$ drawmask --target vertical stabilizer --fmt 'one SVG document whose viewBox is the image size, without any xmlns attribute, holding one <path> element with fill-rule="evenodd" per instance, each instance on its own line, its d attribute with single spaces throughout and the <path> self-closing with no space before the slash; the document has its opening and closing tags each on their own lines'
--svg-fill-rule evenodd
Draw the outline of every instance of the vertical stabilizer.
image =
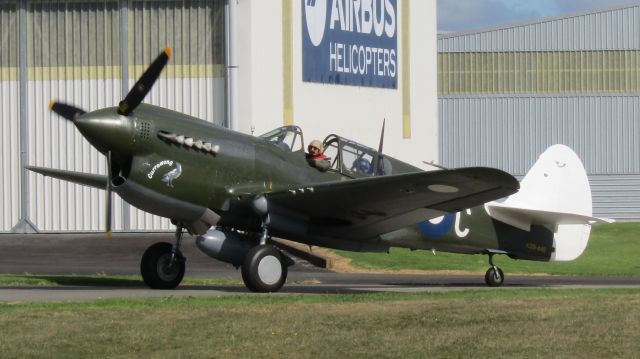
<svg viewBox="0 0 640 359">
<path fill-rule="evenodd" d="M 501 202 L 493 202 L 485 205 L 489 214 L 496 219 L 521 229 L 529 231 L 532 225 L 541 225 L 546 226 L 554 230 L 554 244 L 555 250 L 550 259 L 554 261 L 568 261 L 578 258 L 583 252 L 587 245 L 592 224 L 611 222 L 607 220 L 592 217 L 592 199 L 590 187 L 587 175 L 580 158 L 568 147 L 564 145 L 553 145 L 542 154 L 521 182 L 520 191 Z"/>
<path fill-rule="evenodd" d="M 521 182 L 521 190 L 509 198 L 508 202 L 514 205 L 519 204 L 531 208 L 536 208 L 559 213 L 568 213 L 592 217 L 592 199 L 590 187 L 585 169 L 579 157 L 568 147 L 564 145 L 553 145 L 541 154 L 539 158 Z"/>
</svg>

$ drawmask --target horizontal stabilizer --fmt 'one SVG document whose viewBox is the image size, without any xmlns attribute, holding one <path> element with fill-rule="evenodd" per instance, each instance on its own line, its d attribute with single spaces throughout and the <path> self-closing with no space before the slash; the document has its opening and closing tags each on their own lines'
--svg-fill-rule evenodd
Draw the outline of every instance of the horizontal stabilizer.
<svg viewBox="0 0 640 359">
<path fill-rule="evenodd" d="M 532 225 L 550 225 L 573 224 L 585 224 L 589 225 L 610 223 L 614 222 L 614 220 L 589 216 L 577 213 L 560 212 L 551 210 L 546 210 L 522 207 L 516 207 L 495 202 L 484 205 L 490 216 L 497 220 L 501 221 L 523 230 L 529 231 Z"/>
<path fill-rule="evenodd" d="M 26 169 L 46 176 L 71 182 L 100 189 L 105 189 L 107 184 L 107 176 L 103 175 L 78 172 L 56 169 L 31 166 L 25 166 Z"/>
</svg>

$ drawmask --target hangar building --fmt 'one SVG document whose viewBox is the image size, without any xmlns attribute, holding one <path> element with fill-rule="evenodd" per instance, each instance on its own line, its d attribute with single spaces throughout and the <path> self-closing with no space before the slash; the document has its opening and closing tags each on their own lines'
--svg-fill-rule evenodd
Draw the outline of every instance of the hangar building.
<svg viewBox="0 0 640 359">
<path fill-rule="evenodd" d="M 100 231 L 104 229 L 105 192 L 29 173 L 22 166 L 30 165 L 105 174 L 105 159 L 83 139 L 73 125 L 51 113 L 47 105 L 52 99 L 71 104 L 88 111 L 117 105 L 149 64 L 165 46 L 173 47 L 173 58 L 144 102 L 183 112 L 226 127 L 258 135 L 279 126 L 290 124 L 302 126 L 306 142 L 335 133 L 376 148 L 382 123 L 386 117 L 385 152 L 419 166 L 422 160 L 438 160 L 436 1 L 384 0 L 183 0 L 52 0 L 0 0 L 0 121 L 1 127 L 0 232 Z M 144 213 L 115 198 L 114 205 L 114 229 L 121 231 L 152 231 L 173 229 L 168 220 Z"/>
<path fill-rule="evenodd" d="M 640 213 L 640 4 L 626 6 L 469 32 L 440 35 L 438 39 L 438 93 L 440 144 L 440 160 L 443 165 L 452 167 L 482 165 L 497 167 L 518 176 L 524 176 L 539 154 L 552 144 L 562 143 L 572 147 L 583 160 L 591 182 L 595 215 L 619 219 L 639 219 Z"/>
</svg>

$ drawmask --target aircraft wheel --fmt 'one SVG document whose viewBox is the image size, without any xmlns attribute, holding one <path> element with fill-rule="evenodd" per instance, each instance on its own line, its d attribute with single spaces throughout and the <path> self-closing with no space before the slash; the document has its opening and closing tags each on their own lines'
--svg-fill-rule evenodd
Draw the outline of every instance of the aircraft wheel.
<svg viewBox="0 0 640 359">
<path fill-rule="evenodd" d="M 244 282 L 247 288 L 254 292 L 276 292 L 283 286 L 286 280 L 288 269 L 284 261 L 281 252 L 272 245 L 259 245 L 252 248 L 246 255 L 241 268 L 242 276 Z"/>
<path fill-rule="evenodd" d="M 487 271 L 485 275 L 485 281 L 488 286 L 493 287 L 497 287 L 502 285 L 504 281 L 504 274 L 502 270 L 498 267 L 490 267 Z"/>
<path fill-rule="evenodd" d="M 171 264 L 171 256 L 172 246 L 170 243 L 162 242 L 151 245 L 145 252 L 141 261 L 141 274 L 145 283 L 152 289 L 174 289 L 179 285 L 183 278 L 185 271 L 185 259 L 179 249 L 176 254 L 176 259 Z"/>
</svg>

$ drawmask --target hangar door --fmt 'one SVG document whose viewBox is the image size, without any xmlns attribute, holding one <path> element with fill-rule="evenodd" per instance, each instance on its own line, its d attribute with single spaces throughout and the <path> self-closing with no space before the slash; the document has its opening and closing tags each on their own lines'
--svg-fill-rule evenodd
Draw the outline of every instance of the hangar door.
<svg viewBox="0 0 640 359">
<path fill-rule="evenodd" d="M 105 192 L 21 171 L 21 161 L 31 165 L 102 174 L 106 172 L 104 157 L 89 145 L 72 125 L 50 112 L 47 105 L 52 99 L 75 105 L 87 111 L 117 105 L 151 61 L 168 45 L 173 48 L 173 58 L 144 102 L 182 112 L 221 125 L 225 125 L 225 46 L 224 1 L 105 0 L 91 1 L 7 1 L 0 3 L 0 21 L 3 50 L 0 54 L 2 101 L 9 103 L 0 110 L 2 124 L 11 127 L 2 133 L 4 143 L 11 147 L 1 159 L 4 168 L 13 169 L 3 173 L 2 197 L 11 199 L 3 202 L 0 231 L 99 231 L 104 229 L 105 205 Z M 171 230 L 169 221 L 147 214 L 128 205 L 115 196 L 114 207 L 114 230 Z M 7 55 L 3 49 L 16 47 L 17 56 Z M 22 154 L 17 143 L 19 139 L 28 144 Z M 11 71 L 12 66 L 17 68 L 15 76 Z M 5 96 L 11 92 L 15 97 Z"/>
</svg>

